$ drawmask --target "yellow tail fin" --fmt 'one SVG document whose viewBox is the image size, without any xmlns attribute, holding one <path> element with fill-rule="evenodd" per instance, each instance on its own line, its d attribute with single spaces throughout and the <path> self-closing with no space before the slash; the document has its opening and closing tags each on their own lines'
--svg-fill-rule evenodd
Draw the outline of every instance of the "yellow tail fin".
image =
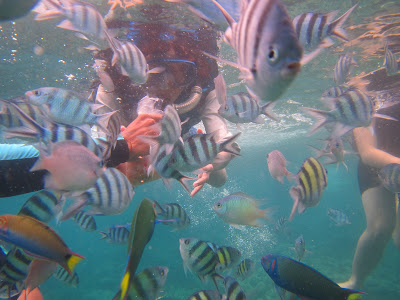
<svg viewBox="0 0 400 300">
<path fill-rule="evenodd" d="M 130 283 L 130 273 L 128 270 L 124 275 L 122 280 L 121 283 L 120 287 L 121 291 L 120 300 L 125 299 L 126 293 L 128 292 L 128 288 Z"/>
<path fill-rule="evenodd" d="M 67 271 L 71 274 L 69 275 L 73 276 L 73 273 L 76 266 L 80 261 L 84 259 L 84 257 L 78 255 L 72 254 L 71 255 L 67 260 Z"/>
<path fill-rule="evenodd" d="M 355 294 L 350 294 L 347 298 L 347 300 L 358 300 L 362 298 L 362 295 L 358 293 L 353 293 Z"/>
</svg>

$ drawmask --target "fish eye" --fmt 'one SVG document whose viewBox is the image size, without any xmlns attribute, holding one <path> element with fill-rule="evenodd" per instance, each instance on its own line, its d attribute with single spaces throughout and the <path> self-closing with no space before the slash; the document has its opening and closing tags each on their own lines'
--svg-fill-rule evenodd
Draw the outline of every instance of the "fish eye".
<svg viewBox="0 0 400 300">
<path fill-rule="evenodd" d="M 276 48 L 275 50 L 275 48 L 271 46 L 269 49 L 268 55 L 268 59 L 271 63 L 275 63 L 277 61 L 278 57 L 278 52 Z"/>
<path fill-rule="evenodd" d="M 336 144 L 337 149 L 338 148 L 339 148 L 340 145 L 338 141 Z"/>
<path fill-rule="evenodd" d="M 189 240 L 187 239 L 184 241 L 185 245 L 188 245 L 189 244 Z"/>
<path fill-rule="evenodd" d="M 217 206 L 219 208 L 222 206 L 221 203 L 217 203 L 216 207 Z"/>
<path fill-rule="evenodd" d="M 164 276 L 164 271 L 162 270 L 160 274 L 162 275 L 160 276 Z"/>
<path fill-rule="evenodd" d="M 35 90 L 34 93 L 35 96 L 39 96 L 40 95 L 40 91 L 39 90 Z"/>
</svg>

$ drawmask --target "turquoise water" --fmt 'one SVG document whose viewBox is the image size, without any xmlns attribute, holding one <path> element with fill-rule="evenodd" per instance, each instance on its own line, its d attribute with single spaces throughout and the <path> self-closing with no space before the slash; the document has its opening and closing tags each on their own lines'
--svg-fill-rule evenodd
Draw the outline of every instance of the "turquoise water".
<svg viewBox="0 0 400 300">
<path fill-rule="evenodd" d="M 317 141 L 318 135 L 310 137 L 305 136 L 313 120 L 301 114 L 295 101 L 304 106 L 318 107 L 321 93 L 333 84 L 332 76 L 337 57 L 343 50 L 338 40 L 334 47 L 327 50 L 303 69 L 300 75 L 278 103 L 275 109 L 280 119 L 278 123 L 268 120 L 262 125 L 251 124 L 242 125 L 243 133 L 239 140 L 242 150 L 242 156 L 233 160 L 227 168 L 229 179 L 220 190 L 207 186 L 192 199 L 176 181 L 169 190 L 159 181 L 145 184 L 135 188 L 135 196 L 129 208 L 122 215 L 95 218 L 100 231 L 116 224 L 129 223 L 139 201 L 145 197 L 162 202 L 177 202 L 188 212 L 192 226 L 182 231 L 171 232 L 169 227 L 158 224 L 152 239 L 145 249 L 138 271 L 150 266 L 160 265 L 169 267 L 168 279 L 162 294 L 165 300 L 185 299 L 195 291 L 214 288 L 211 281 L 204 285 L 193 273 L 185 275 L 179 251 L 179 239 L 183 237 L 194 237 L 213 242 L 218 245 L 234 246 L 242 252 L 243 258 L 252 258 L 256 263 L 256 272 L 241 285 L 250 300 L 278 299 L 271 280 L 259 263 L 261 256 L 270 253 L 284 254 L 296 258 L 295 253 L 289 249 L 299 235 L 303 234 L 308 251 L 303 262 L 315 268 L 336 282 L 341 282 L 349 279 L 354 251 L 359 237 L 365 228 L 365 218 L 357 183 L 358 155 L 347 155 L 346 160 L 348 171 L 342 166 L 328 165 L 328 186 L 318 207 L 308 209 L 289 223 L 286 235 L 273 232 L 273 224 L 267 224 L 265 228 L 246 228 L 240 230 L 227 226 L 212 210 L 213 203 L 231 193 L 241 191 L 259 199 L 267 199 L 268 206 L 275 207 L 274 218 L 289 215 L 293 202 L 288 192 L 292 184 L 287 181 L 282 185 L 271 177 L 267 169 L 266 154 L 276 149 L 280 150 L 289 162 L 288 170 L 296 174 L 305 158 L 315 154 L 306 144 L 320 145 Z M 11 22 L 0 23 L 0 98 L 8 98 L 21 95 L 26 91 L 40 86 L 54 86 L 82 90 L 85 94 L 94 75 L 90 54 L 81 50 L 85 43 L 59 29 L 53 30 L 55 22 L 36 22 L 30 16 Z M 99 240 L 100 234 L 82 232 L 76 224 L 69 220 L 60 224 L 50 223 L 72 250 L 86 257 L 76 268 L 80 281 L 77 288 L 67 287 L 53 277 L 40 286 L 44 299 L 112 299 L 118 289 L 126 265 L 127 247 L 107 243 Z M 386 249 L 384 257 L 377 268 L 368 278 L 363 289 L 369 294 L 362 299 L 400 299 L 399 274 L 400 257 L 398 251 L 390 240 Z M 400 11 L 400 6 L 394 2 L 363 0 L 348 24 L 358 24 L 371 21 L 373 14 L 381 15 Z M 296 5 L 294 1 L 284 1 L 292 16 L 308 11 L 320 11 L 325 12 L 340 8 L 342 13 L 352 5 L 349 0 L 324 2 L 306 1 Z M 370 72 L 382 64 L 383 57 L 365 55 L 365 49 L 353 47 L 360 65 L 354 73 Z M 16 214 L 29 195 L 1 199 L 0 214 Z M 348 215 L 352 224 L 340 227 L 334 225 L 327 215 L 327 208 L 340 209 Z M 237 82 L 236 72 L 231 73 L 230 67 L 223 67 L 228 85 Z M 35 45 L 40 45 L 45 51 L 43 55 L 37 57 L 32 50 Z M 223 53 L 228 59 L 232 54 L 232 50 L 223 45 Z M 242 85 L 227 91 L 232 94 L 242 89 Z M 358 32 L 357 28 L 349 34 L 355 38 Z M 231 132 L 237 132 L 236 126 L 230 126 Z M 104 13 L 107 5 L 103 4 L 101 8 Z"/>
</svg>

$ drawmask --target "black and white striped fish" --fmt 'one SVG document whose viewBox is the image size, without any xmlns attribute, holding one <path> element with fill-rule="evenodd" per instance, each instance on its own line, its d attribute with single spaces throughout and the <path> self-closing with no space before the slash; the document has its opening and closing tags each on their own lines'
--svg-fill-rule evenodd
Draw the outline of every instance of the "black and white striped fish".
<svg viewBox="0 0 400 300">
<path fill-rule="evenodd" d="M 300 70 L 301 66 L 300 62 L 303 54 L 303 50 L 297 37 L 289 15 L 284 6 L 280 0 L 253 0 L 246 3 L 242 1 L 244 5 L 238 23 L 234 20 L 216 0 L 213 1 L 225 15 L 230 27 L 225 33 L 225 37 L 228 43 L 233 47 L 237 54 L 237 66 L 241 72 L 241 77 L 246 80 L 246 84 L 251 95 L 263 101 L 273 101 L 278 99 L 294 79 Z"/>
<path fill-rule="evenodd" d="M 293 19 L 293 24 L 300 42 L 304 48 L 308 51 L 314 50 L 323 43 L 329 46 L 333 44 L 333 41 L 328 37 L 333 36 L 342 39 L 340 40 L 348 41 L 347 35 L 345 31 L 342 27 L 354 9 L 356 8 L 357 4 L 356 4 L 340 17 L 333 21 L 338 12 L 338 10 L 323 14 L 321 13 L 315 13 L 311 12 L 298 15 Z"/>
<path fill-rule="evenodd" d="M 110 46 L 115 49 L 115 46 L 108 32 L 108 29 L 103 18 L 96 8 L 96 7 L 89 3 L 81 1 L 69 0 L 43 0 L 45 5 L 34 9 L 38 13 L 34 19 L 38 21 L 46 20 L 61 16 L 67 18 L 61 22 L 57 27 L 80 33 L 79 37 L 93 42 L 101 47 L 101 49 L 105 49 Z"/>
<path fill-rule="evenodd" d="M 160 294 L 166 282 L 169 269 L 166 267 L 158 266 L 147 268 L 140 272 L 135 275 L 132 281 L 132 285 L 129 291 L 127 299 L 129 300 L 140 299 L 159 299 Z"/>
<path fill-rule="evenodd" d="M 53 274 L 53 278 L 54 277 L 65 284 L 71 286 L 76 287 L 79 283 L 79 278 L 76 272 L 74 271 L 72 276 L 63 268 L 59 267 L 57 271 Z"/>
<path fill-rule="evenodd" d="M 398 63 L 395 56 L 391 50 L 389 48 L 388 41 L 386 41 L 384 52 L 384 60 L 383 64 L 385 67 L 389 75 L 393 75 L 397 73 L 399 68 L 398 65 Z"/>
<path fill-rule="evenodd" d="M 161 204 L 156 201 L 152 201 L 154 202 L 154 208 L 158 219 L 156 223 L 162 223 L 165 225 L 171 226 L 175 230 L 182 230 L 186 228 L 190 225 L 190 219 L 187 214 L 185 210 L 177 203 L 163 203 Z"/>
<path fill-rule="evenodd" d="M 19 139 L 37 142 L 42 141 L 46 144 L 55 143 L 68 140 L 77 142 L 87 148 L 100 158 L 103 158 L 103 151 L 93 139 L 82 129 L 76 126 L 60 124 L 49 121 L 41 121 L 44 125 L 43 127 L 38 123 L 22 111 L 19 106 L 13 105 L 10 109 L 19 121 L 21 123 L 20 127 L 5 129 L 5 138 L 19 138 Z"/>
<path fill-rule="evenodd" d="M 247 300 L 246 296 L 244 292 L 239 284 L 233 277 L 228 276 L 224 278 L 224 282 L 226 295 L 226 299 L 229 300 Z"/>
<path fill-rule="evenodd" d="M 119 57 L 119 62 L 121 66 L 121 73 L 126 76 L 130 77 L 134 83 L 139 85 L 146 83 L 148 76 L 148 65 L 146 59 L 144 55 L 141 51 L 134 43 L 127 41 L 122 42 L 114 38 L 113 40 L 117 48 L 117 52 Z"/>
<path fill-rule="evenodd" d="M 292 221 L 297 209 L 299 214 L 303 213 L 307 207 L 312 207 L 318 205 L 322 197 L 324 191 L 327 186 L 327 172 L 323 165 L 315 158 L 310 157 L 305 160 L 295 178 L 297 185 L 291 188 L 289 192 L 290 195 L 294 201 L 294 204 L 288 221 Z"/>
<path fill-rule="evenodd" d="M 217 142 L 213 133 L 209 134 L 198 134 L 188 137 L 184 142 L 184 144 L 176 143 L 168 163 L 170 167 L 178 171 L 185 172 L 191 172 L 199 169 L 214 161 L 218 153 L 223 152 L 228 152 L 236 156 L 240 156 L 240 153 L 234 148 L 233 144 L 240 134 L 238 133 L 222 142 Z"/>
<path fill-rule="evenodd" d="M 153 169 L 157 172 L 157 174 L 161 176 L 164 183 L 167 187 L 170 187 L 170 182 L 172 178 L 180 182 L 180 183 L 189 194 L 191 191 L 187 181 L 195 179 L 184 175 L 171 166 L 170 160 L 172 156 L 172 153 L 167 153 L 167 145 L 161 145 L 156 154 L 151 165 L 148 169 L 148 173 L 151 173 Z"/>
<path fill-rule="evenodd" d="M 346 82 L 348 77 L 349 77 L 354 67 L 354 66 L 358 66 L 357 62 L 354 59 L 351 53 L 347 53 L 345 54 L 340 56 L 335 66 L 334 73 L 334 80 L 337 85 L 340 85 Z"/>
<path fill-rule="evenodd" d="M 231 122 L 236 124 L 241 123 L 247 123 L 252 122 L 260 124 L 265 123 L 261 116 L 263 114 L 273 119 L 275 119 L 271 110 L 275 102 L 269 102 L 261 107 L 257 100 L 251 97 L 248 93 L 241 92 L 228 97 L 225 107 L 221 106 L 218 112 L 222 117 Z"/>
<path fill-rule="evenodd" d="M 204 282 L 208 277 L 212 277 L 215 285 L 219 289 L 214 279 L 221 276 L 216 273 L 215 268 L 218 263 L 218 259 L 215 253 L 208 244 L 207 242 L 194 238 L 182 238 L 179 240 L 180 244 L 180 253 L 183 261 L 185 272 L 186 273 L 188 269 L 199 277 Z"/>
<path fill-rule="evenodd" d="M 121 244 L 125 244 L 128 242 L 130 231 L 126 226 L 119 225 L 115 225 L 111 227 L 109 227 L 107 232 L 99 231 L 98 232 L 103 236 L 99 239 L 106 239 L 110 243 Z"/>
<path fill-rule="evenodd" d="M 255 269 L 255 262 L 250 259 L 245 259 L 237 266 L 236 277 L 241 280 L 244 280 L 251 276 Z"/>
<path fill-rule="evenodd" d="M 326 111 L 309 108 L 303 108 L 304 111 L 317 120 L 309 132 L 310 135 L 314 133 L 327 124 L 332 122 L 334 125 L 331 134 L 331 138 L 338 138 L 354 128 L 359 127 L 368 127 L 371 123 L 373 116 L 386 118 L 390 119 L 390 117 L 386 117 L 378 114 L 374 114 L 374 105 L 370 97 L 360 90 L 353 89 L 347 91 L 339 97 L 333 98 L 326 98 L 325 103 L 330 107 L 330 111 Z"/>
<path fill-rule="evenodd" d="M 274 226 L 274 230 L 276 233 L 280 233 L 284 231 L 286 227 L 287 219 L 286 217 L 282 216 L 280 217 L 279 217 L 277 221 L 276 221 Z"/>
<path fill-rule="evenodd" d="M 20 209 L 19 214 L 20 215 L 28 216 L 36 219 L 42 222 L 47 223 L 58 213 L 59 208 L 57 205 L 60 199 L 60 194 L 54 191 L 50 190 L 41 190 L 29 198 Z"/>
<path fill-rule="evenodd" d="M 335 86 L 328 89 L 322 94 L 322 98 L 331 98 L 338 97 L 345 93 L 348 88 L 348 87 L 341 85 L 343 86 Z"/>
<path fill-rule="evenodd" d="M 107 126 L 109 118 L 114 113 L 109 113 L 101 115 L 92 114 L 93 106 L 87 99 L 85 99 L 80 95 L 70 90 L 60 88 L 48 87 L 43 87 L 38 89 L 29 91 L 25 93 L 26 101 L 31 104 L 39 106 L 42 110 L 52 121 L 64 124 L 77 126 L 86 124 L 93 125 L 97 125 L 107 132 Z"/>
<path fill-rule="evenodd" d="M 223 299 L 219 292 L 214 290 L 202 290 L 193 294 L 186 299 L 189 300 L 221 300 Z"/>
<path fill-rule="evenodd" d="M 23 125 L 23 124 L 18 115 L 14 113 L 13 106 L 17 106 L 27 115 L 38 122 L 42 125 L 44 120 L 44 115 L 39 107 L 31 104 L 26 103 L 24 100 L 19 99 L 17 100 L 12 99 L 10 100 L 0 100 L 0 105 L 2 105 L 2 109 L 0 113 L 0 126 L 5 126 L 3 127 L 10 128 L 19 127 Z"/>
<path fill-rule="evenodd" d="M 222 272 L 226 270 L 231 268 L 238 263 L 241 257 L 241 252 L 237 249 L 233 247 L 226 246 L 222 246 L 217 249 L 216 253 L 218 260 L 218 264 L 216 268 L 217 273 L 218 272 Z"/>
<path fill-rule="evenodd" d="M 6 281 L 0 280 L 0 298 L 7 299 L 12 299 L 12 297 L 19 295 L 24 288 L 25 286 L 25 282 L 23 281 L 18 281 L 14 283 L 10 283 Z"/>
<path fill-rule="evenodd" d="M 73 216 L 87 205 L 91 205 L 91 208 L 86 213 L 90 215 L 113 215 L 122 213 L 129 205 L 134 195 L 134 190 L 131 184 L 125 175 L 115 168 L 107 168 L 97 180 L 93 187 L 78 195 L 72 195 L 67 199 L 72 199 L 73 203 L 66 210 L 61 220 L 63 221 Z"/>
<path fill-rule="evenodd" d="M 78 224 L 83 231 L 91 232 L 97 229 L 97 226 L 94 217 L 90 215 L 87 215 L 84 211 L 80 211 L 72 217 L 73 221 Z"/>
</svg>

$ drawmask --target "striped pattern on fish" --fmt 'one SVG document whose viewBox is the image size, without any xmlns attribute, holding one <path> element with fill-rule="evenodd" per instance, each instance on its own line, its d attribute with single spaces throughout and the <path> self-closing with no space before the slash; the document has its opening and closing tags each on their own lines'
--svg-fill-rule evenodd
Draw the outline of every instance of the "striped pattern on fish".
<svg viewBox="0 0 400 300">
<path fill-rule="evenodd" d="M 97 180 L 94 186 L 81 194 L 68 197 L 74 201 L 67 209 L 64 213 L 62 220 L 65 220 L 71 217 L 78 212 L 84 207 L 88 205 L 92 206 L 86 213 L 90 215 L 113 215 L 122 213 L 129 205 L 134 195 L 134 189 L 125 175 L 115 168 L 107 168 Z"/>
<path fill-rule="evenodd" d="M 190 219 L 187 214 L 185 210 L 177 203 L 169 203 L 161 204 L 154 200 L 154 207 L 157 217 L 157 218 L 161 218 L 160 222 L 164 224 L 180 230 L 184 229 L 190 225 Z"/>
<path fill-rule="evenodd" d="M 348 88 L 349 87 L 343 86 L 335 86 L 326 90 L 322 95 L 323 98 L 331 98 L 338 97 L 345 93 Z"/>
<path fill-rule="evenodd" d="M 195 293 L 190 296 L 189 297 L 187 300 L 219 300 L 223 299 L 218 291 L 212 290 L 203 290 Z"/>
<path fill-rule="evenodd" d="M 76 272 L 73 272 L 73 276 L 72 276 L 64 269 L 60 267 L 59 267 L 57 271 L 53 275 L 55 278 L 67 285 L 75 287 L 79 284 L 79 278 Z"/>
<path fill-rule="evenodd" d="M 0 125 L 5 126 L 3 127 L 10 128 L 19 127 L 23 125 L 23 124 L 17 114 L 14 113 L 13 106 L 17 106 L 27 115 L 38 122 L 43 126 L 44 115 L 38 106 L 33 105 L 23 102 L 16 102 L 12 101 L 4 101 L 3 105 L 3 109 L 0 113 Z"/>
<path fill-rule="evenodd" d="M 91 232 L 97 229 L 97 226 L 94 217 L 90 215 L 88 215 L 83 211 L 79 211 L 78 213 L 73 216 L 73 221 L 78 224 L 83 231 Z"/>
<path fill-rule="evenodd" d="M 387 40 L 385 45 L 384 52 L 384 60 L 383 64 L 385 67 L 389 75 L 393 75 L 397 73 L 399 68 L 398 67 L 398 63 L 395 56 L 391 50 L 389 48 L 388 42 Z"/>
<path fill-rule="evenodd" d="M 294 201 L 294 203 L 289 220 L 291 221 L 293 218 L 297 209 L 300 214 L 303 213 L 306 208 L 311 207 L 318 205 L 322 197 L 324 191 L 327 185 L 327 171 L 319 161 L 312 157 L 310 157 L 305 160 L 296 176 L 296 181 L 298 185 L 296 187 L 292 187 L 289 192 L 291 196 Z"/>
<path fill-rule="evenodd" d="M 24 204 L 20 210 L 18 214 L 21 215 L 29 216 L 38 220 L 42 222 L 47 223 L 51 220 L 58 211 L 57 206 L 60 199 L 60 194 L 54 191 L 50 190 L 43 190 L 36 193 L 27 200 Z"/>
<path fill-rule="evenodd" d="M 227 300 L 245 300 L 247 299 L 245 294 L 238 282 L 233 278 L 229 276 L 228 276 L 224 278 L 225 291 L 226 293 Z"/>
<path fill-rule="evenodd" d="M 293 80 L 299 71 L 303 51 L 295 32 L 290 18 L 284 6 L 280 0 L 253 0 L 244 5 L 238 22 L 235 22 L 217 1 L 213 0 L 213 2 L 224 14 L 230 26 L 225 33 L 225 38 L 237 53 L 237 59 L 239 67 L 241 71 L 241 77 L 245 79 L 249 90 L 253 94 L 260 100 L 267 101 L 272 101 L 277 100 Z"/>
<path fill-rule="evenodd" d="M 357 62 L 354 59 L 351 53 L 347 53 L 345 54 L 340 56 L 335 66 L 334 73 L 334 80 L 337 85 L 339 85 L 345 83 L 350 75 L 354 67 L 354 66 L 358 66 Z"/>
<path fill-rule="evenodd" d="M 167 267 L 156 266 L 154 267 L 147 268 L 135 275 L 132 281 L 132 285 L 129 291 L 128 299 L 158 299 L 160 293 L 165 284 L 167 277 L 169 271 Z"/>
<path fill-rule="evenodd" d="M 347 34 L 342 27 L 344 23 L 348 18 L 353 10 L 356 8 L 357 4 L 356 4 L 340 17 L 333 22 L 333 18 L 338 14 L 338 10 L 323 14 L 311 12 L 298 15 L 292 20 L 298 37 L 301 43 L 306 50 L 313 50 L 325 42 L 329 45 L 334 43 L 327 37 L 334 36 L 348 42 Z"/>
<path fill-rule="evenodd" d="M 218 153 L 224 151 L 240 157 L 240 153 L 231 146 L 239 136 L 240 132 L 224 141 L 219 143 L 215 140 L 215 136 L 212 132 L 211 134 L 197 134 L 189 137 L 185 140 L 183 145 L 180 143 L 176 143 L 168 163 L 170 167 L 178 171 L 185 172 L 191 172 L 199 169 L 214 161 Z"/>
<path fill-rule="evenodd" d="M 129 238 L 130 231 L 129 230 L 126 226 L 116 225 L 114 226 L 109 228 L 107 232 L 99 231 L 98 232 L 102 235 L 100 239 L 106 239 L 110 243 L 121 244 L 125 244 L 128 242 Z"/>
<path fill-rule="evenodd" d="M 244 259 L 237 267 L 236 275 L 238 279 L 243 280 L 244 280 L 250 276 L 254 272 L 255 268 L 255 262 L 250 259 Z"/>
</svg>

